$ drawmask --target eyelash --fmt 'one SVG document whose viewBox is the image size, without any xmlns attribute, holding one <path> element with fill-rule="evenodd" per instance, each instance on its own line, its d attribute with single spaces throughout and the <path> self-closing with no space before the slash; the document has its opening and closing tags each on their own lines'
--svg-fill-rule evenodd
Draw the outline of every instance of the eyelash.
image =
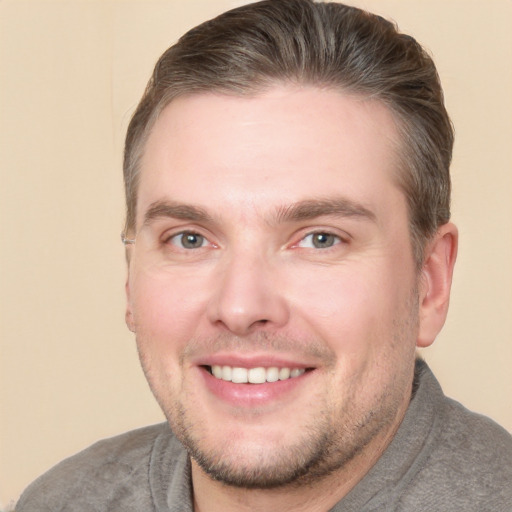
<svg viewBox="0 0 512 512">
<path fill-rule="evenodd" d="M 164 244 L 168 244 L 172 245 L 177 246 L 181 245 L 180 249 L 186 250 L 199 249 L 205 247 L 204 243 L 209 241 L 207 237 L 198 232 L 191 230 L 186 230 L 173 234 L 167 237 L 163 240 Z M 183 247 L 182 243 L 181 244 L 177 243 L 173 243 L 173 239 L 178 239 L 180 236 L 182 242 L 185 236 L 191 237 L 195 237 L 203 239 L 202 244 L 198 247 Z"/>
<path fill-rule="evenodd" d="M 296 247 L 302 247 L 307 248 L 302 245 L 307 239 L 311 237 L 312 241 L 312 245 L 314 245 L 314 236 L 324 236 L 332 240 L 333 244 L 326 247 L 306 247 L 312 249 L 325 250 L 330 249 L 340 244 L 347 243 L 347 241 L 340 236 L 336 234 L 332 233 L 328 231 L 319 230 L 308 233 L 300 239 L 298 243 L 293 246 Z"/>
<path fill-rule="evenodd" d="M 328 230 L 318 230 L 314 231 L 308 232 L 301 237 L 299 241 L 291 245 L 291 248 L 300 248 L 321 250 L 326 251 L 335 247 L 341 244 L 345 244 L 349 243 L 348 237 L 343 237 Z M 164 246 L 169 244 L 175 246 L 184 251 L 190 251 L 204 248 L 208 244 L 217 249 L 218 246 L 210 242 L 208 237 L 194 230 L 184 230 L 177 233 L 174 233 L 164 238 L 163 241 Z M 320 236 L 324 235 L 332 240 L 333 244 L 326 247 L 307 247 L 302 244 L 310 237 Z M 201 238 L 202 242 L 200 246 L 196 247 L 184 247 L 183 242 L 184 236 Z M 174 239 L 178 239 L 181 237 L 180 241 L 176 243 L 172 243 Z M 312 245 L 314 245 L 314 241 L 312 241 Z"/>
</svg>

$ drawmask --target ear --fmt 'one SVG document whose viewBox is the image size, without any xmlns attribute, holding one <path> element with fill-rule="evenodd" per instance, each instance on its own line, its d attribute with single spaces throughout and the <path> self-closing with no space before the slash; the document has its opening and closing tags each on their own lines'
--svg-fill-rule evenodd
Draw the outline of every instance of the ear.
<svg viewBox="0 0 512 512">
<path fill-rule="evenodd" d="M 417 347 L 426 347 L 432 344 L 445 322 L 447 314 L 454 266 L 456 258 L 458 245 L 458 232 L 456 226 L 450 222 L 440 227 L 433 239 L 426 247 L 424 261 L 419 286 L 419 330 L 417 342 Z"/>
<path fill-rule="evenodd" d="M 136 331 L 135 327 L 135 323 L 133 314 L 130 293 L 129 273 L 128 274 L 127 279 L 125 284 L 126 302 L 125 322 L 130 331 L 135 333 Z"/>
</svg>

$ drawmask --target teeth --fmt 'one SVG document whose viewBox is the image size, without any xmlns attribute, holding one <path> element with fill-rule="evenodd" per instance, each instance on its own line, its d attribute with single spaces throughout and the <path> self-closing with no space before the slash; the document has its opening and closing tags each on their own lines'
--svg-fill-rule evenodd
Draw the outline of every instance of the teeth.
<svg viewBox="0 0 512 512">
<path fill-rule="evenodd" d="M 279 371 L 279 380 L 285 380 L 290 378 L 290 368 L 281 368 Z"/>
<path fill-rule="evenodd" d="M 295 378 L 305 373 L 305 368 L 297 368 L 259 367 L 247 369 L 248 368 L 213 365 L 211 368 L 212 375 L 219 379 L 236 383 L 244 383 L 261 384 L 267 382 L 275 382 L 279 380 L 286 380 L 290 378 Z"/>
<path fill-rule="evenodd" d="M 232 369 L 232 376 L 231 381 L 235 383 L 247 383 L 248 381 L 248 369 L 236 367 Z"/>
<path fill-rule="evenodd" d="M 281 368 L 279 371 L 279 380 L 285 380 L 289 378 L 291 372 L 289 368 Z"/>
<path fill-rule="evenodd" d="M 229 366 L 223 366 L 221 376 L 217 378 L 221 378 L 224 380 L 231 381 L 232 377 L 232 368 Z"/>
<path fill-rule="evenodd" d="M 264 383 L 266 380 L 266 372 L 265 368 L 261 367 L 257 367 L 259 368 L 253 368 L 248 370 L 248 381 L 251 383 L 255 384 Z"/>
<path fill-rule="evenodd" d="M 223 375 L 223 368 L 219 366 L 215 365 L 217 366 L 212 366 L 212 373 L 216 378 L 221 379 L 222 379 Z M 225 380 L 227 380 L 226 378 Z"/>
<path fill-rule="evenodd" d="M 279 369 L 276 367 L 271 367 L 266 370 L 266 374 L 265 379 L 268 382 L 275 382 L 279 380 Z"/>
</svg>

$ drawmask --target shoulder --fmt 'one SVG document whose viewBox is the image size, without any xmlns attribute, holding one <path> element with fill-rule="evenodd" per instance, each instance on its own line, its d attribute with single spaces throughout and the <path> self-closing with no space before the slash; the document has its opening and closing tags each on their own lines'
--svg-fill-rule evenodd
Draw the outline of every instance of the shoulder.
<svg viewBox="0 0 512 512">
<path fill-rule="evenodd" d="M 502 495 L 505 490 L 509 500 L 512 500 L 512 436 L 503 428 L 489 418 L 482 415 L 471 412 L 459 403 L 447 398 L 445 402 L 444 413 L 440 417 L 442 422 L 439 435 L 439 443 L 434 453 L 457 478 L 461 482 L 465 482 L 461 486 L 470 489 L 481 489 L 482 494 L 491 493 L 496 496 Z"/>
<path fill-rule="evenodd" d="M 508 471 L 511 477 L 512 465 L 512 436 L 503 428 L 488 417 L 472 412 L 456 401 L 446 398 L 444 405 L 444 412 L 441 416 L 442 423 L 440 433 L 443 444 L 450 447 L 456 456 L 481 468 L 483 464 L 497 469 L 501 468 Z"/>
<path fill-rule="evenodd" d="M 160 424 L 125 433 L 118 436 L 100 441 L 81 452 L 59 463 L 31 484 L 22 495 L 16 508 L 18 512 L 70 511 L 93 510 L 97 511 L 117 509 L 127 511 L 144 509 L 151 510 L 148 506 L 151 500 L 148 476 L 153 447 L 158 438 L 166 437 L 173 440 L 167 424 Z"/>
<path fill-rule="evenodd" d="M 428 502 L 431 510 L 499 511 L 508 512 L 512 506 L 512 436 L 504 429 L 487 417 L 471 412 L 459 403 L 443 395 L 438 401 L 432 435 L 427 441 L 428 446 L 424 452 L 428 455 L 422 460 L 422 466 L 409 483 L 409 491 L 414 488 L 410 497 L 416 499 L 421 494 L 423 503 Z M 408 510 L 413 503 L 408 503 L 407 492 L 401 502 L 407 505 L 403 510 Z"/>
<path fill-rule="evenodd" d="M 463 476 L 478 486 L 493 486 L 507 483 L 510 490 L 512 490 L 512 436 L 503 428 L 488 417 L 472 412 L 459 403 L 449 398 L 445 398 L 438 418 L 439 426 L 436 449 L 432 452 L 436 460 L 440 460 L 455 473 Z"/>
</svg>

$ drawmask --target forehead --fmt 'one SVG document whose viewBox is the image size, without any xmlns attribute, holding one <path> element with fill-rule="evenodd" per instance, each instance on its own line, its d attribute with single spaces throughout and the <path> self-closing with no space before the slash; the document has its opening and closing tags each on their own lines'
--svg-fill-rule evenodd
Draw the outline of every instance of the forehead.
<svg viewBox="0 0 512 512">
<path fill-rule="evenodd" d="M 371 203 L 383 196 L 391 200 L 401 194 L 395 184 L 398 138 L 395 122 L 391 113 L 382 103 L 337 91 L 317 88 L 280 86 L 254 97 L 242 97 L 208 93 L 176 98 L 165 108 L 156 122 L 148 139 L 142 159 L 137 212 L 138 220 L 155 201 L 168 199 L 211 209 L 258 212 L 276 205 L 305 200 L 311 197 L 346 196 L 363 204 Z"/>
</svg>

